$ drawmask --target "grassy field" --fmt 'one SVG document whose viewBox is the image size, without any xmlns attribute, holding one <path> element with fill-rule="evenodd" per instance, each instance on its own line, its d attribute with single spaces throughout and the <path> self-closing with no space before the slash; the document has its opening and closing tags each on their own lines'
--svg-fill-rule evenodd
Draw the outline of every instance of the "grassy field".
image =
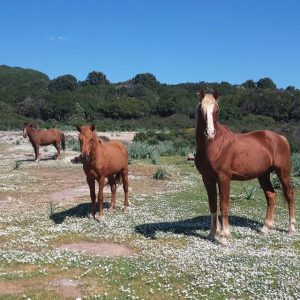
<svg viewBox="0 0 300 300">
<path fill-rule="evenodd" d="M 266 203 L 257 181 L 243 182 L 233 182 L 231 192 L 231 214 L 230 218 L 232 238 L 226 248 L 205 239 L 209 229 L 210 221 L 206 192 L 197 170 L 182 157 L 160 157 L 160 165 L 152 165 L 149 160 L 133 160 L 130 166 L 130 211 L 124 215 L 122 209 L 123 195 L 121 186 L 117 192 L 117 211 L 110 215 L 106 204 L 104 223 L 99 223 L 87 217 L 90 210 L 90 199 L 81 165 L 73 165 L 69 160 L 78 153 L 67 150 L 62 160 L 50 160 L 53 149 L 44 147 L 40 163 L 33 163 L 33 152 L 29 145 L 20 143 L 12 145 L 4 144 L 0 146 L 0 299 L 186 299 L 300 299 L 300 235 L 287 236 L 288 220 L 287 206 L 282 200 L 282 194 L 278 192 L 275 221 L 276 227 L 269 235 L 263 236 L 257 232 L 262 225 L 266 210 Z M 64 244 L 108 242 L 129 247 L 131 255 L 114 257 L 103 257 L 86 253 L 66 250 Z M 160 166 L 165 172 L 166 180 L 154 180 L 153 175 Z M 296 191 L 296 218 L 300 220 L 299 191 Z M 108 204 L 110 195 L 107 191 L 104 198 Z"/>
</svg>

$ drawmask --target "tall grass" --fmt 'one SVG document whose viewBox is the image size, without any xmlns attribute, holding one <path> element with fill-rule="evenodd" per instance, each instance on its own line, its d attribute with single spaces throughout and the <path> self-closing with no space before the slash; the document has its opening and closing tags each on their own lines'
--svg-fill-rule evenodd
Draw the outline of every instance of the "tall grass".
<svg viewBox="0 0 300 300">
<path fill-rule="evenodd" d="M 186 146 L 181 144 L 177 144 L 170 141 L 167 141 L 163 142 L 159 142 L 158 144 L 152 145 L 147 144 L 149 143 L 143 142 L 133 142 L 128 144 L 128 148 L 129 156 L 132 159 L 146 159 L 148 158 L 156 160 L 161 156 L 168 156 L 177 155 L 184 156 L 190 152 L 193 152 L 193 147 Z"/>
</svg>

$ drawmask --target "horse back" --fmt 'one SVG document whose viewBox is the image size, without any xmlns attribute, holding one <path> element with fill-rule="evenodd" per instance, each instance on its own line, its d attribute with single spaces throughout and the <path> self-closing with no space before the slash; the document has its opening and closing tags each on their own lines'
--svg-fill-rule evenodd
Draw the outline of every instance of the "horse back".
<svg viewBox="0 0 300 300">
<path fill-rule="evenodd" d="M 127 147 L 121 142 L 116 140 L 112 140 L 102 144 L 103 150 L 103 155 L 105 155 L 107 160 L 113 165 L 120 168 L 128 167 L 128 152 Z"/>
<path fill-rule="evenodd" d="M 45 130 L 40 130 L 39 133 L 39 143 L 42 145 L 49 145 L 51 144 L 60 142 L 62 140 L 63 134 L 60 130 L 53 128 Z"/>
<path fill-rule="evenodd" d="M 270 154 L 274 160 L 277 156 L 284 155 L 290 155 L 290 147 L 288 142 L 286 138 L 279 134 L 272 131 L 266 130 L 259 130 L 261 131 L 256 131 L 248 133 L 242 134 L 237 134 L 237 141 L 245 139 L 250 149 L 254 146 L 254 151 L 257 148 L 264 149 L 270 152 Z"/>
<path fill-rule="evenodd" d="M 273 170 L 283 168 L 290 168 L 290 149 L 289 144 L 286 138 L 274 132 L 265 130 L 243 134 L 236 134 L 232 143 L 227 152 L 226 157 L 231 156 L 231 169 L 233 174 L 239 179 L 255 178 L 264 173 L 269 169 Z"/>
</svg>

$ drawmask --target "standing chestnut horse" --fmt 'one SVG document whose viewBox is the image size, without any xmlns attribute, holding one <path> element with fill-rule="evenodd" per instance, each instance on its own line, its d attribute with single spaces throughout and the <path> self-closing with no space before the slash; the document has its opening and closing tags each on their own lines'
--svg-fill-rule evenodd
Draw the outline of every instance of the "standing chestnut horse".
<svg viewBox="0 0 300 300">
<path fill-rule="evenodd" d="M 290 173 L 291 169 L 290 158 L 290 148 L 288 142 L 285 137 L 270 131 L 265 130 L 242 134 L 235 134 L 228 128 L 218 122 L 218 113 L 219 109 L 218 100 L 218 94 L 216 91 L 212 94 L 206 94 L 201 89 L 200 96 L 200 100 L 197 112 L 198 115 L 196 133 L 196 140 L 197 148 L 195 158 L 195 163 L 198 170 L 202 175 L 203 181 L 208 195 L 211 218 L 211 228 L 207 239 L 215 240 L 215 233 L 220 233 L 221 238 L 221 244 L 226 245 L 230 234 L 228 218 L 229 208 L 230 181 L 233 180 L 243 181 L 258 178 L 260 185 L 264 192 L 267 202 L 267 211 L 265 221 L 260 232 L 265 233 L 274 226 L 273 215 L 275 203 L 275 192 L 270 180 L 270 173 L 275 171 L 282 185 L 284 196 L 288 203 L 289 211 L 289 233 L 293 234 L 295 230 L 294 196 L 290 181 Z M 216 184 L 219 189 L 221 218 L 222 220 L 221 227 L 221 231 L 219 232 L 219 225 L 217 213 L 217 193 Z"/>
<path fill-rule="evenodd" d="M 104 142 L 98 138 L 95 129 L 95 125 L 90 126 L 85 125 L 81 127 L 77 126 L 79 133 L 79 139 L 81 151 L 81 158 L 83 163 L 83 167 L 89 187 L 92 204 L 92 215 L 95 220 L 96 206 L 95 179 L 99 185 L 98 199 L 99 209 L 99 216 L 100 220 L 104 220 L 103 213 L 103 190 L 106 176 L 108 178 L 108 182 L 111 188 L 111 197 L 110 212 L 116 207 L 116 195 L 117 183 L 122 176 L 123 187 L 125 195 L 124 206 L 124 211 L 126 211 L 128 206 L 128 153 L 124 144 L 118 141 L 112 141 Z"/>
<path fill-rule="evenodd" d="M 24 123 L 23 128 L 23 137 L 25 138 L 28 136 L 31 143 L 34 149 L 35 153 L 35 161 L 39 161 L 40 154 L 39 151 L 39 146 L 45 146 L 52 145 L 56 148 L 58 153 L 58 157 L 60 157 L 60 154 L 61 146 L 64 151 L 65 149 L 65 136 L 63 132 L 55 128 L 44 130 L 36 129 L 38 128 L 34 125 L 30 123 Z"/>
</svg>

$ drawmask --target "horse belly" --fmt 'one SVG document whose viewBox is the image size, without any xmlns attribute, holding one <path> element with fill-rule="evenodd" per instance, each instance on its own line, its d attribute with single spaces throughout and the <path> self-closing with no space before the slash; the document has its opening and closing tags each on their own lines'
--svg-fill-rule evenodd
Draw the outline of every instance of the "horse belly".
<svg viewBox="0 0 300 300">
<path fill-rule="evenodd" d="M 239 181 L 253 179 L 259 177 L 268 171 L 272 166 L 272 160 L 270 156 L 262 150 L 258 153 L 247 151 L 238 155 L 233 158 L 232 167 L 232 179 L 235 180 L 241 180 Z"/>
</svg>

